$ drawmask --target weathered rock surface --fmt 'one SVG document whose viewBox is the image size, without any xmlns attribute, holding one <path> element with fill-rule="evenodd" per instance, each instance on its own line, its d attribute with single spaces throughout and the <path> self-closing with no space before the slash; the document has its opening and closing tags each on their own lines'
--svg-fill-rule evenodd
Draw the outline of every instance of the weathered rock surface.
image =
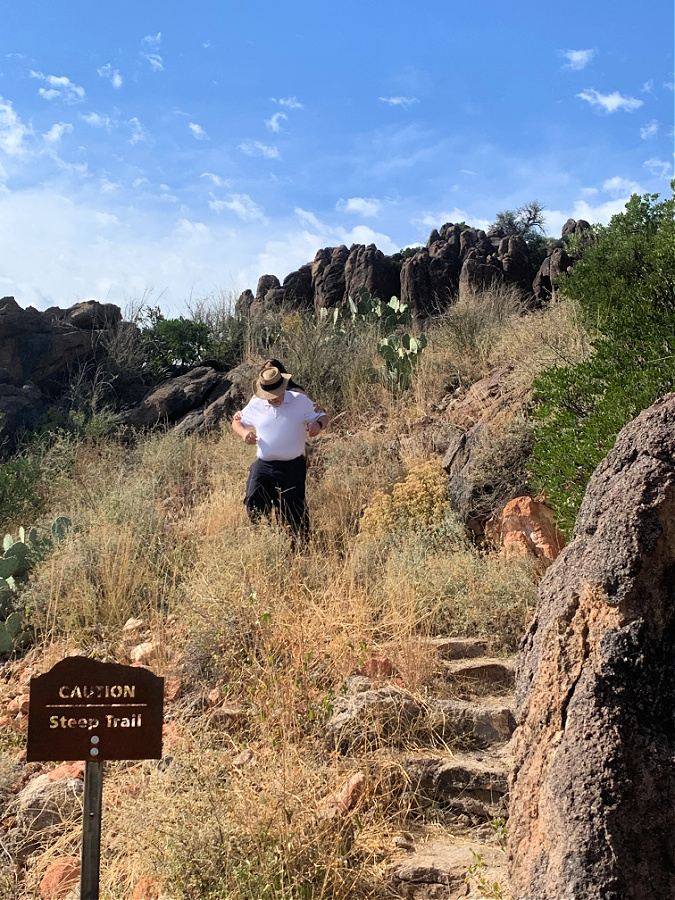
<svg viewBox="0 0 675 900">
<path fill-rule="evenodd" d="M 493 542 L 502 547 L 502 554 L 507 558 L 528 556 L 547 564 L 555 560 L 566 543 L 564 536 L 555 525 L 553 510 L 545 504 L 527 496 L 522 496 L 509 501 L 495 521 L 489 523 L 486 531 Z"/>
<path fill-rule="evenodd" d="M 0 367 L 7 370 L 15 384 L 20 386 L 31 380 L 39 386 L 43 383 L 66 372 L 75 361 L 91 352 L 93 345 L 93 333 L 68 324 L 51 324 L 48 317 L 31 307 L 23 310 L 12 296 L 0 299 Z"/>
<path fill-rule="evenodd" d="M 82 780 L 78 778 L 63 778 L 57 781 L 51 781 L 47 773 L 32 779 L 17 796 L 15 803 L 15 812 L 18 828 L 27 836 L 33 838 L 47 836 L 54 827 L 72 820 L 81 814 L 83 793 L 84 789 Z"/>
<path fill-rule="evenodd" d="M 240 390 L 225 376 L 208 366 L 200 366 L 183 375 L 169 380 L 150 393 L 141 403 L 125 416 L 125 425 L 137 429 L 155 426 L 159 423 L 177 423 L 181 433 L 201 433 L 217 426 L 225 416 L 230 416 L 244 404 Z"/>
<path fill-rule="evenodd" d="M 399 896 L 413 900 L 455 900 L 462 898 L 486 896 L 481 890 L 472 891 L 471 872 L 481 875 L 490 886 L 502 881 L 505 875 L 504 854 L 496 849 L 481 847 L 481 865 L 477 866 L 476 857 L 469 844 L 437 841 L 423 847 L 415 854 L 397 864 L 392 870 L 392 885 Z"/>
<path fill-rule="evenodd" d="M 509 834 L 512 894 L 515 900 L 555 900 L 576 897 L 589 900 L 671 900 L 675 895 L 675 714 L 675 588 L 675 393 L 657 402 L 621 431 L 614 447 L 592 477 L 578 517 L 573 539 L 546 573 L 541 584 L 536 614 L 523 643 L 517 678 L 517 711 L 519 726 L 515 736 Z"/>
<path fill-rule="evenodd" d="M 7 369 L 0 369 L 0 434 L 12 434 L 19 430 L 31 428 L 36 422 L 45 409 L 45 399 L 42 393 L 34 383 L 29 381 L 19 386 L 14 383 Z"/>
</svg>

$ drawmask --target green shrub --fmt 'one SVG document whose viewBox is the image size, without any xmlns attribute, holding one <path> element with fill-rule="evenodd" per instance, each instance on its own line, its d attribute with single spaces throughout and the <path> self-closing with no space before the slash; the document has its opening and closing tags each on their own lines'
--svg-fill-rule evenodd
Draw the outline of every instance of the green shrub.
<svg viewBox="0 0 675 900">
<path fill-rule="evenodd" d="M 40 510 L 42 502 L 40 494 L 37 488 L 40 477 L 40 469 L 36 462 L 29 458 L 16 458 L 0 464 L 0 528 L 22 519 L 28 518 Z"/>
<path fill-rule="evenodd" d="M 574 366 L 547 369 L 534 382 L 539 405 L 535 415 L 535 443 L 531 469 L 540 485 L 546 489 L 557 514 L 560 527 L 570 534 L 590 476 L 612 446 L 619 430 L 659 397 L 675 388 L 675 197 L 658 203 L 658 195 L 632 196 L 624 213 L 614 216 L 607 227 L 595 229 L 597 237 L 569 275 L 560 279 L 559 288 L 581 305 L 587 325 L 599 331 L 591 357 Z"/>
</svg>

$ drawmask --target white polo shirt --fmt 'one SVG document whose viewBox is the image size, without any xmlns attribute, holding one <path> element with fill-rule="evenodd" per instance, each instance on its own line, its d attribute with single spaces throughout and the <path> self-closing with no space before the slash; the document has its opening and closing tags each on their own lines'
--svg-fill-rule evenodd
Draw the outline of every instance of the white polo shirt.
<svg viewBox="0 0 675 900">
<path fill-rule="evenodd" d="M 290 460 L 304 455 L 307 423 L 314 422 L 323 416 L 322 412 L 315 412 L 313 403 L 306 395 L 290 390 L 285 391 L 283 403 L 276 407 L 272 406 L 268 401 L 254 396 L 242 411 L 241 422 L 245 427 L 254 427 L 257 435 L 257 458 L 264 460 Z"/>
</svg>

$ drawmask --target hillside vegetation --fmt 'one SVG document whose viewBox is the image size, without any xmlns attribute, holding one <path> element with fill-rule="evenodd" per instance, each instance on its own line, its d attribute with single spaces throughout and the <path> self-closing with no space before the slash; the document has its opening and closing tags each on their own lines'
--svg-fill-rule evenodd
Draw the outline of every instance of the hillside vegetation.
<svg viewBox="0 0 675 900">
<path fill-rule="evenodd" d="M 588 478 L 625 422 L 675 384 L 675 241 L 672 200 L 636 196 L 606 228 L 599 228 L 548 308 L 528 311 L 524 298 L 499 286 L 468 298 L 426 325 L 425 342 L 416 341 L 403 309 L 388 312 L 372 298 L 351 310 L 317 315 L 289 309 L 251 321 L 233 317 L 222 297 L 205 298 L 193 310 L 192 319 L 166 321 L 158 311 L 145 311 L 138 345 L 117 347 L 117 381 L 100 371 L 0 468 L 0 514 L 6 532 L 34 525 L 41 539 L 56 516 L 67 516 L 73 527 L 32 559 L 29 575 L 10 592 L 10 606 L 24 616 L 25 640 L 5 665 L 0 699 L 18 694 L 17 681 L 75 652 L 126 663 L 141 644 L 148 644 L 143 662 L 168 679 L 164 762 L 108 765 L 101 896 L 128 900 L 141 877 L 155 878 L 167 900 L 389 897 L 384 868 L 391 841 L 402 831 L 444 832 L 440 810 L 398 802 L 394 786 L 402 775 L 381 744 L 358 756 L 340 754 L 326 740 L 326 725 L 349 677 L 378 659 L 387 659 L 398 684 L 424 703 L 439 690 L 432 662 L 413 642 L 427 635 L 485 638 L 494 656 L 515 652 L 535 602 L 538 574 L 527 559 L 508 560 L 486 542 L 478 546 L 451 507 L 441 458 L 457 431 L 443 412 L 449 395 L 458 395 L 500 365 L 512 365 L 504 389 L 519 396 L 518 408 L 500 424 L 493 453 L 485 455 L 486 479 L 505 478 L 502 449 L 513 443 L 514 428 L 533 434 L 532 455 L 517 461 L 534 494 L 544 489 L 562 525 L 569 533 Z M 313 536 L 300 552 L 275 522 L 249 526 L 242 499 L 252 453 L 228 428 L 206 437 L 179 437 L 169 430 L 126 437 L 117 433 L 110 394 L 132 367 L 157 373 L 207 359 L 253 365 L 272 355 L 281 359 L 312 398 L 327 408 L 333 424 L 311 446 L 308 491 Z M 0 875 L 0 897 L 33 897 L 51 859 L 78 851 L 79 829 L 66 821 L 48 848 L 38 848 L 22 867 Z M 0 801 L 14 789 L 25 721 L 0 716 Z M 336 819 L 317 816 L 317 808 L 357 770 L 367 773 L 366 789 L 350 813 Z M 405 749 L 428 746 L 429 735 L 406 733 Z M 506 888 L 484 886 L 475 896 L 506 897 Z"/>
</svg>

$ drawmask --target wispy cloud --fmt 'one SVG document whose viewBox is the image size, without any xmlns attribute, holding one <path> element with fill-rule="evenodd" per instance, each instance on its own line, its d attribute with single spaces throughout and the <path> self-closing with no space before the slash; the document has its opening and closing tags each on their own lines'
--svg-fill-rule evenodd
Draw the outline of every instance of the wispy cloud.
<svg viewBox="0 0 675 900">
<path fill-rule="evenodd" d="M 659 126 L 659 121 L 655 119 L 640 129 L 640 135 L 643 140 L 646 140 L 654 137 L 658 134 Z"/>
<path fill-rule="evenodd" d="M 471 226 L 485 230 L 489 230 L 491 223 L 489 220 L 478 218 L 469 214 L 464 210 L 456 207 L 449 211 L 441 211 L 437 212 L 427 211 L 423 211 L 420 216 L 411 220 L 411 224 L 417 227 L 434 228 L 438 228 L 447 223 L 454 223 L 465 222 Z"/>
<path fill-rule="evenodd" d="M 81 115 L 81 119 L 91 126 L 98 128 L 103 128 L 110 133 L 113 125 L 111 118 L 107 115 L 101 115 L 95 112 Z"/>
<path fill-rule="evenodd" d="M 66 76 L 45 75 L 32 69 L 30 72 L 31 77 L 38 79 L 44 82 L 48 87 L 43 87 L 39 89 L 39 94 L 45 99 L 50 100 L 60 98 L 67 103 L 74 103 L 83 100 L 85 96 L 85 89 L 75 84 Z"/>
<path fill-rule="evenodd" d="M 61 140 L 64 134 L 71 133 L 73 132 L 73 125 L 69 123 L 55 123 L 43 136 L 45 141 L 49 144 L 54 145 L 58 144 Z"/>
<path fill-rule="evenodd" d="M 111 64 L 107 64 L 98 68 L 97 69 L 97 74 L 102 78 L 109 80 L 114 88 L 117 89 L 121 88 L 123 83 L 123 79 L 118 70 L 112 68 Z"/>
<path fill-rule="evenodd" d="M 280 154 L 278 149 L 275 145 L 269 146 L 257 141 L 248 141 L 238 145 L 238 149 L 249 156 L 260 156 L 269 159 L 280 159 Z"/>
<path fill-rule="evenodd" d="M 561 55 L 568 61 L 562 68 L 579 71 L 585 68 L 591 61 L 597 52 L 595 49 L 577 50 L 568 49 L 561 51 Z"/>
<path fill-rule="evenodd" d="M 24 156 L 27 151 L 26 140 L 31 133 L 29 128 L 25 126 L 15 111 L 11 102 L 0 97 L 0 149 L 9 156 L 20 157 Z"/>
<path fill-rule="evenodd" d="M 157 35 L 146 35 L 141 42 L 142 48 L 141 56 L 149 63 L 153 71 L 163 71 L 164 67 L 162 57 L 158 51 L 161 44 L 161 32 L 158 32 Z"/>
<path fill-rule="evenodd" d="M 675 82 L 670 81 L 672 82 L 664 82 L 663 87 L 668 90 L 672 92 L 673 91 L 675 91 Z"/>
<path fill-rule="evenodd" d="M 336 209 L 343 212 L 352 213 L 367 217 L 374 217 L 378 215 L 381 205 L 377 199 L 371 198 L 366 198 L 356 197 L 345 200 L 341 198 L 336 205 Z"/>
<path fill-rule="evenodd" d="M 390 97 L 380 97 L 379 100 L 391 106 L 398 106 L 407 107 L 419 102 L 418 98 L 413 96 L 408 97 L 404 96 L 392 96 Z"/>
<path fill-rule="evenodd" d="M 149 135 L 137 117 L 133 117 L 125 123 L 130 130 L 131 134 L 129 142 L 132 146 L 142 141 L 146 141 L 149 139 Z"/>
<path fill-rule="evenodd" d="M 205 178 L 212 182 L 215 185 L 219 187 L 229 187 L 231 182 L 227 179 L 224 179 L 216 174 L 209 172 L 203 172 L 200 177 Z"/>
<path fill-rule="evenodd" d="M 259 220 L 264 220 L 264 212 L 262 208 L 254 202 L 248 194 L 231 194 L 229 200 L 219 200 L 212 198 L 209 202 L 209 207 L 216 212 L 221 212 L 225 210 L 229 210 L 235 213 L 238 217 L 244 221 Z"/>
<path fill-rule="evenodd" d="M 289 119 L 285 113 L 277 112 L 269 120 L 265 120 L 265 124 L 269 130 L 276 133 L 280 132 L 281 128 L 280 121 Z"/>
<path fill-rule="evenodd" d="M 578 97 L 585 100 L 592 106 L 603 110 L 607 113 L 613 113 L 619 110 L 623 110 L 627 112 L 635 111 L 643 105 L 643 101 L 632 97 L 627 97 L 622 95 L 616 91 L 610 94 L 603 94 L 594 89 L 588 89 L 576 95 Z"/>
<path fill-rule="evenodd" d="M 662 178 L 669 178 L 673 177 L 673 164 L 657 158 L 650 158 L 642 164 L 650 171 L 652 175 Z"/>
<path fill-rule="evenodd" d="M 641 89 L 642 93 L 650 93 L 652 92 L 654 83 L 653 80 L 648 80 L 648 81 L 644 83 Z"/>
<path fill-rule="evenodd" d="M 303 109 L 304 105 L 294 96 L 291 97 L 281 98 L 277 101 L 281 106 L 291 110 L 298 109 Z"/>
<path fill-rule="evenodd" d="M 208 136 L 204 129 L 197 123 L 189 122 L 189 128 L 196 140 L 209 140 Z"/>
</svg>

